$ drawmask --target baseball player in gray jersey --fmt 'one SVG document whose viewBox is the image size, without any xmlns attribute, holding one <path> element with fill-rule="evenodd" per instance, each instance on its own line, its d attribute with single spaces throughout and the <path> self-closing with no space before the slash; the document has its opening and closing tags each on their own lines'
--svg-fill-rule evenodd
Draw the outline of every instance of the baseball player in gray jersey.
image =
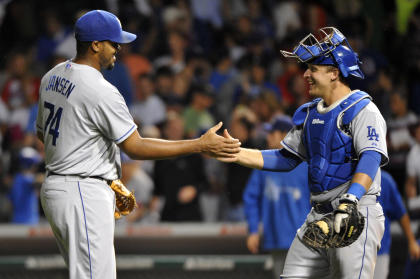
<svg viewBox="0 0 420 279">
<path fill-rule="evenodd" d="M 365 278 L 373 278 L 377 254 L 384 231 L 384 217 L 382 208 L 377 200 L 381 188 L 380 184 L 381 176 L 380 167 L 388 162 L 386 143 L 386 124 L 378 109 L 365 92 L 349 89 L 348 78 L 364 78 L 357 55 L 351 48 L 343 34 L 333 27 L 320 29 L 321 39 L 309 33 L 294 49 L 293 52 L 281 51 L 284 56 L 295 58 L 309 66 L 304 75 L 309 85 L 309 94 L 317 99 L 298 108 L 293 117 L 294 127 L 282 141 L 283 149 L 277 150 L 253 150 L 242 148 L 236 156 L 236 163 L 249 167 L 275 171 L 286 171 L 294 168 L 303 160 L 308 162 L 308 175 L 312 208 L 305 222 L 298 231 L 288 253 L 281 278 L 340 278 L 344 279 Z M 224 134 L 227 138 L 231 136 L 225 130 Z"/>
<path fill-rule="evenodd" d="M 77 55 L 75 59 L 57 65 L 43 77 L 40 87 L 39 109 L 36 123 L 38 136 L 45 146 L 47 177 L 41 189 L 41 198 L 42 206 L 56 238 L 60 250 L 69 268 L 69 277 L 74 279 L 91 278 L 116 278 L 116 266 L 113 240 L 114 234 L 114 225 L 115 195 L 109 186 L 111 181 L 119 178 L 121 174 L 120 148 L 133 159 L 162 159 L 190 153 L 205 152 L 214 156 L 221 156 L 228 160 L 239 151 L 240 142 L 216 134 L 222 123 L 217 124 L 198 139 L 178 141 L 168 141 L 141 137 L 122 97 L 118 90 L 104 79 L 100 70 L 113 68 L 120 45 L 135 40 L 136 35 L 123 31 L 120 22 L 116 16 L 106 11 L 95 10 L 87 13 L 77 20 L 75 27 L 75 34 L 77 42 Z"/>
</svg>

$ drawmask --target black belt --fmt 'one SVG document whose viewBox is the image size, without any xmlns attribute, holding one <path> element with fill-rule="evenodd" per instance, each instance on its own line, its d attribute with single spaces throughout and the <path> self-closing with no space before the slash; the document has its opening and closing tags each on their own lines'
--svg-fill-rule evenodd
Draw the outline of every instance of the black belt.
<svg viewBox="0 0 420 279">
<path fill-rule="evenodd" d="M 99 176 L 79 176 L 82 178 L 91 178 L 105 181 L 108 185 L 111 185 L 112 184 L 112 180 L 108 180 L 103 178 Z M 63 176 L 67 176 L 65 175 L 59 174 L 57 173 L 48 171 L 47 176 L 48 177 L 52 175 Z M 77 174 L 76 176 L 78 176 Z"/>
</svg>

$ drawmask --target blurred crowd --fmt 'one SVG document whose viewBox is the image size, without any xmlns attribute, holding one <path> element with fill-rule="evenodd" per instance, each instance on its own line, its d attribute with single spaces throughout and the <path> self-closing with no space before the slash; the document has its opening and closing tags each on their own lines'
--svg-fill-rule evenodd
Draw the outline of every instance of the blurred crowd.
<svg viewBox="0 0 420 279">
<path fill-rule="evenodd" d="M 123 46 L 113 70 L 103 72 L 105 78 L 120 90 L 143 137 L 157 137 L 173 140 L 197 137 L 219 121 L 246 147 L 262 149 L 266 147 L 264 124 L 278 115 L 292 115 L 296 108 L 310 100 L 306 81 L 302 78 L 305 66 L 281 57 L 279 49 L 291 50 L 296 42 L 309 33 L 316 34 L 320 27 L 334 26 L 344 33 L 352 46 L 359 54 L 366 80 L 351 80 L 352 88 L 368 92 L 387 120 L 390 163 L 386 168 L 396 180 L 401 193 L 414 208 L 420 208 L 418 182 L 420 175 L 420 155 L 420 130 L 418 123 L 420 112 L 420 24 L 420 1 L 396 0 L 337 0 L 333 1 L 287 0 L 126 0 L 57 1 L 5 0 L 0 2 L 0 118 L 0 222 L 36 224 L 44 219 L 39 206 L 38 190 L 44 178 L 43 149 L 35 134 L 38 92 L 41 77 L 54 65 L 72 58 L 75 54 L 75 41 L 72 27 L 77 18 L 89 9 L 105 9 L 118 15 L 125 29 L 138 35 L 138 40 Z M 203 221 L 207 222 L 228 221 L 244 221 L 242 193 L 252 170 L 233 164 L 224 164 L 199 154 L 161 161 L 134 161 L 122 154 L 123 180 L 129 188 L 135 190 L 139 206 L 135 213 L 118 222 L 140 222 L 145 223 L 181 221 Z"/>
</svg>

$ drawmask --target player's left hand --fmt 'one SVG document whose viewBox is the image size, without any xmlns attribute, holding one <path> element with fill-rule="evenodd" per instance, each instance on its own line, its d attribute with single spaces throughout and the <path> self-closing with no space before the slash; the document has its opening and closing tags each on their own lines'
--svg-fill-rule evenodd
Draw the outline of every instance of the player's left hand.
<svg viewBox="0 0 420 279">
<path fill-rule="evenodd" d="M 227 162 L 233 162 L 236 160 L 235 155 L 240 152 L 240 146 L 241 144 L 238 139 L 235 139 L 231 137 L 225 137 L 215 134 L 221 127 L 223 123 L 219 121 L 219 123 L 208 130 L 205 134 L 201 136 L 200 141 L 202 142 L 203 148 L 202 147 L 203 152 L 214 158 L 223 160 Z"/>
<path fill-rule="evenodd" d="M 409 248 L 409 252 L 411 260 L 415 261 L 420 259 L 420 247 L 417 241 L 415 239 L 411 241 L 410 240 L 408 244 Z"/>
<path fill-rule="evenodd" d="M 357 204 L 358 202 L 357 197 L 351 194 L 345 194 L 341 199 L 340 197 L 340 202 L 338 208 L 335 210 L 334 215 L 334 229 L 337 234 L 340 233 L 341 228 L 344 220 L 349 217 L 349 214 L 352 209 L 352 207 L 356 207 L 356 211 L 357 209 Z"/>
</svg>

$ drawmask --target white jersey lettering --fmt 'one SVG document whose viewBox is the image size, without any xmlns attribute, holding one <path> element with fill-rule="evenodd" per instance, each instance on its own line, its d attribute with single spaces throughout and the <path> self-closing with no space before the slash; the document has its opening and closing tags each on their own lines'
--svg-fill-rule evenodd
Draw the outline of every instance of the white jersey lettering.
<svg viewBox="0 0 420 279">
<path fill-rule="evenodd" d="M 59 76 L 53 75 L 50 78 L 48 83 L 45 89 L 45 91 L 53 91 L 60 94 L 64 95 L 68 99 L 70 95 L 74 89 L 76 85 L 72 82 L 71 81 Z"/>
</svg>

